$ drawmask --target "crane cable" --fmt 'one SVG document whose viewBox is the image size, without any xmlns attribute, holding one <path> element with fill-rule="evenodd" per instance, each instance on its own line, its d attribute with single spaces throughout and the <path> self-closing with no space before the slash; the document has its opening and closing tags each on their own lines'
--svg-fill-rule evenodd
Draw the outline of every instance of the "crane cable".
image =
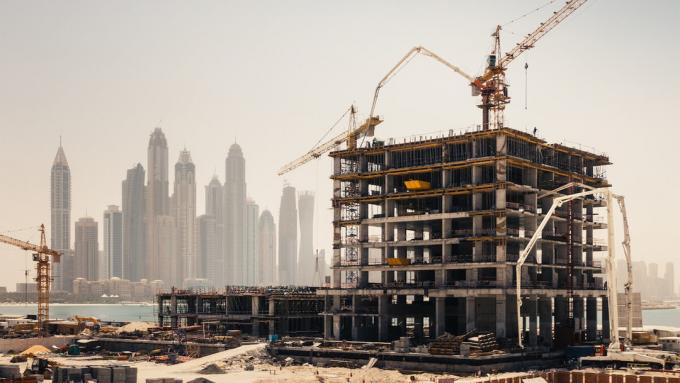
<svg viewBox="0 0 680 383">
<path fill-rule="evenodd" d="M 351 110 L 353 106 L 350 106 L 337 120 L 323 136 L 313 145 L 311 150 L 312 150 L 318 146 L 337 126 Z"/>
<path fill-rule="evenodd" d="M 504 27 L 515 22 L 520 20 L 534 13 L 539 11 L 547 6 L 552 4 L 556 2 L 558 0 L 550 0 L 550 1 L 524 14 L 501 25 L 503 27 Z"/>
</svg>

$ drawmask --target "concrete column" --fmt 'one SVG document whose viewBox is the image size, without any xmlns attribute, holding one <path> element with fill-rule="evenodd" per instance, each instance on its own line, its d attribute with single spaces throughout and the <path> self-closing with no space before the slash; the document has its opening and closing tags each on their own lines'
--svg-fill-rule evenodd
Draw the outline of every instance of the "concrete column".
<svg viewBox="0 0 680 383">
<path fill-rule="evenodd" d="M 359 340 L 359 319 L 356 314 L 358 300 L 359 302 L 358 296 L 354 295 L 352 297 L 352 312 L 353 314 L 351 320 L 352 325 L 351 332 L 351 336 L 353 341 Z"/>
<path fill-rule="evenodd" d="M 341 340 L 340 336 L 341 320 L 341 316 L 339 315 L 333 315 L 333 334 L 336 340 Z"/>
<path fill-rule="evenodd" d="M 582 332 L 585 328 L 585 318 L 584 305 L 584 301 L 583 297 L 575 296 L 573 299 L 573 312 L 575 332 L 577 333 Z"/>
<path fill-rule="evenodd" d="M 379 315 L 378 322 L 378 333 L 380 341 L 387 341 L 390 321 L 389 312 L 390 297 L 386 295 L 378 297 L 378 311 Z"/>
<path fill-rule="evenodd" d="M 507 317 L 506 319 L 507 305 L 507 296 L 504 294 L 496 295 L 496 338 L 506 338 Z"/>
<path fill-rule="evenodd" d="M 254 319 L 259 315 L 260 297 L 254 295 L 251 299 L 251 311 L 252 319 L 251 317 L 252 327 L 252 335 L 258 337 L 259 337 L 259 321 Z"/>
<path fill-rule="evenodd" d="M 476 320 L 475 297 L 468 296 L 465 298 L 466 302 L 466 331 L 472 331 L 476 329 Z"/>
<path fill-rule="evenodd" d="M 597 297 L 586 297 L 586 335 L 588 340 L 591 341 L 595 340 L 597 337 Z"/>
<path fill-rule="evenodd" d="M 442 297 L 436 297 L 435 300 L 435 336 L 438 337 L 445 333 L 446 325 L 445 321 L 446 315 L 445 306 L 446 298 Z"/>
<path fill-rule="evenodd" d="M 610 333 L 609 312 L 609 304 L 607 296 L 602 296 L 602 337 L 605 344 L 610 342 Z"/>
<path fill-rule="evenodd" d="M 177 304 L 177 299 L 174 293 L 171 297 L 171 315 L 172 313 L 171 320 L 171 326 L 172 328 L 176 328 L 178 327 Z"/>
<path fill-rule="evenodd" d="M 530 346 L 535 347 L 537 346 L 537 329 L 538 325 L 537 321 L 538 309 L 538 297 L 532 295 L 527 301 L 528 306 L 527 311 L 529 318 L 529 337 L 528 342 Z"/>
<path fill-rule="evenodd" d="M 324 339 L 331 339 L 333 336 L 333 317 L 330 315 L 324 315 Z"/>
<path fill-rule="evenodd" d="M 553 338 L 552 329 L 552 321 L 553 317 L 552 306 L 552 300 L 549 296 L 545 298 L 540 298 L 538 302 L 538 307 L 540 320 L 540 324 L 541 344 L 544 346 L 551 347 Z"/>
</svg>

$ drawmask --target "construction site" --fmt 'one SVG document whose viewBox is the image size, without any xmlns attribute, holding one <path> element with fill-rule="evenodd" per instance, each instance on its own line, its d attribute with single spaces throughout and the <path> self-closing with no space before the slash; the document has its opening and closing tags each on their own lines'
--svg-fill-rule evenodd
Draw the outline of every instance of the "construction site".
<svg viewBox="0 0 680 383">
<path fill-rule="evenodd" d="M 243 287 L 228 287 L 224 292 L 211 291 L 201 292 L 181 290 L 173 290 L 167 293 L 162 293 L 157 296 L 159 325 L 175 329 L 193 326 L 199 326 L 209 334 L 224 335 L 230 330 L 237 330 L 255 337 L 267 337 L 271 335 L 305 337 L 317 337 L 322 335 L 322 318 L 318 315 L 323 309 L 324 300 L 316 294 L 316 288 L 296 288 L 274 287 L 267 288 Z"/>
<path fill-rule="evenodd" d="M 549 143 L 509 127 L 388 145 L 381 145 L 333 152 L 334 168 L 334 234 L 333 285 L 322 293 L 328 294 L 324 316 L 325 338 L 373 341 L 390 341 L 406 335 L 424 341 L 447 333 L 459 335 L 475 330 L 494 333 L 502 344 L 516 344 L 520 334 L 529 346 L 562 347 L 573 343 L 592 342 L 608 341 L 608 304 L 600 259 L 607 246 L 594 240 L 596 230 L 606 229 L 603 200 L 591 196 L 565 204 L 552 215 L 541 233 L 541 239 L 526 259 L 521 277 L 522 311 L 519 315 L 523 330 L 518 335 L 515 299 L 515 265 L 542 218 L 546 217 L 555 197 L 581 191 L 580 187 L 569 187 L 558 192 L 554 190 L 574 182 L 595 188 L 609 186 L 605 177 L 606 156 Z M 598 331 L 598 315 L 603 318 L 602 332 Z"/>
<path fill-rule="evenodd" d="M 279 176 L 327 155 L 332 163 L 330 204 L 333 213 L 332 228 L 332 277 L 321 286 L 226 286 L 222 289 L 172 289 L 158 292 L 153 303 L 156 322 L 119 323 L 75 315 L 65 320 L 49 318 L 51 267 L 61 254 L 47 246 L 44 225 L 38 245 L 0 234 L 0 242 L 32 252 L 37 274 L 37 316 L 2 316 L 0 381 L 109 382 L 251 382 L 491 382 L 680 382 L 680 327 L 643 326 L 640 295 L 633 294 L 631 235 L 625 198 L 607 178 L 607 168 L 614 165 L 609 155 L 546 140 L 534 133 L 509 127 L 503 115 L 511 100 L 506 74 L 509 65 L 587 1 L 569 0 L 507 52 L 501 51 L 501 26 L 496 27 L 482 74 L 472 76 L 422 45 L 411 48 L 376 85 L 367 120 L 358 123 L 357 108 L 352 104 L 330 130 L 346 119 L 347 127 L 329 140 L 320 139 L 313 149 L 278 169 Z M 417 55 L 431 59 L 463 77 L 481 112 L 481 123 L 473 128 L 423 135 L 416 133 L 408 139 L 378 138 L 383 120 L 376 112 L 381 89 Z M 617 290 L 617 249 L 626 267 L 622 293 Z M 614 229 L 622 226 L 620 239 Z"/>
</svg>

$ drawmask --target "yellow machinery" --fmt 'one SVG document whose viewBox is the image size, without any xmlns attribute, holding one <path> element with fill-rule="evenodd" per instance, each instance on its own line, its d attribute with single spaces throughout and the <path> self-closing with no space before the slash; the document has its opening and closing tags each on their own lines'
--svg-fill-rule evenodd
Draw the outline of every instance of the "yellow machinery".
<svg viewBox="0 0 680 383">
<path fill-rule="evenodd" d="M 406 266 L 411 264 L 410 259 L 404 258 L 387 258 L 387 264 L 390 266 Z"/>
<path fill-rule="evenodd" d="M 36 277 L 38 296 L 38 311 L 37 315 L 38 325 L 38 331 L 42 333 L 44 323 L 49 317 L 49 294 L 51 278 L 50 269 L 50 255 L 53 262 L 59 262 L 60 258 L 60 253 L 47 247 L 46 243 L 45 228 L 44 224 L 39 227 L 40 237 L 40 244 L 38 245 L 12 238 L 4 235 L 0 235 L 0 242 L 23 249 L 24 250 L 33 252 L 33 261 L 36 262 L 36 269 L 37 273 Z"/>
<path fill-rule="evenodd" d="M 417 191 L 430 190 L 431 186 L 430 182 L 421 180 L 408 180 L 403 182 L 406 188 L 410 191 Z"/>
</svg>

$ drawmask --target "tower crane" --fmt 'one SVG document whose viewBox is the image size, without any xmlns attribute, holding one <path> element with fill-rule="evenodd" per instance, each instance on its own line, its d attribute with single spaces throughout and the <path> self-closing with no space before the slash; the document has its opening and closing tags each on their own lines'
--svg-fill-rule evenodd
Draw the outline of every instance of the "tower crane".
<svg viewBox="0 0 680 383">
<path fill-rule="evenodd" d="M 584 4 L 588 0 L 568 0 L 562 8 L 554 12 L 552 16 L 542 23 L 509 51 L 502 55 L 501 48 L 500 33 L 503 27 L 498 25 L 492 35 L 494 39 L 494 47 L 491 53 L 487 58 L 487 67 L 484 73 L 473 80 L 471 84 L 473 96 L 481 95 L 481 102 L 479 106 L 482 110 L 482 126 L 484 130 L 503 127 L 503 114 L 505 107 L 510 101 L 508 93 L 508 86 L 505 80 L 505 73 L 509 64 L 524 52 L 534 47 L 535 43 Z M 490 112 L 492 120 L 489 122 Z"/>
<path fill-rule="evenodd" d="M 37 274 L 36 278 L 38 295 L 38 312 L 37 316 L 38 324 L 38 331 L 42 333 L 44 323 L 49 317 L 49 292 L 51 279 L 50 270 L 50 256 L 53 262 L 59 262 L 61 254 L 57 251 L 49 248 L 46 244 L 45 225 L 41 224 L 39 229 L 40 235 L 40 244 L 33 244 L 29 242 L 20 240 L 4 235 L 0 235 L 0 243 L 4 243 L 24 250 L 33 252 L 33 261 L 36 262 L 36 268 Z"/>
<path fill-rule="evenodd" d="M 421 46 L 414 47 L 384 76 L 375 89 L 369 116 L 361 126 L 352 128 L 323 143 L 318 145 L 297 159 L 288 163 L 278 170 L 278 175 L 282 175 L 310 161 L 318 158 L 322 155 L 345 143 L 349 149 L 356 148 L 357 138 L 364 136 L 372 136 L 376 126 L 383 121 L 374 113 L 380 90 L 405 65 L 415 56 L 419 54 L 430 57 L 451 69 L 466 79 L 471 87 L 473 96 L 481 96 L 481 103 L 477 106 L 482 109 L 482 126 L 484 130 L 503 127 L 503 114 L 505 107 L 510 101 L 505 75 L 508 65 L 525 51 L 534 47 L 535 43 L 580 7 L 588 0 L 567 0 L 565 5 L 513 47 L 510 51 L 502 55 L 500 33 L 503 27 L 498 25 L 492 35 L 494 39 L 494 47 L 491 53 L 487 58 L 487 67 L 482 75 L 475 77 L 468 74 L 457 66 L 445 60 L 433 52 Z M 353 118 L 356 112 L 353 106 L 351 108 Z"/>
</svg>

